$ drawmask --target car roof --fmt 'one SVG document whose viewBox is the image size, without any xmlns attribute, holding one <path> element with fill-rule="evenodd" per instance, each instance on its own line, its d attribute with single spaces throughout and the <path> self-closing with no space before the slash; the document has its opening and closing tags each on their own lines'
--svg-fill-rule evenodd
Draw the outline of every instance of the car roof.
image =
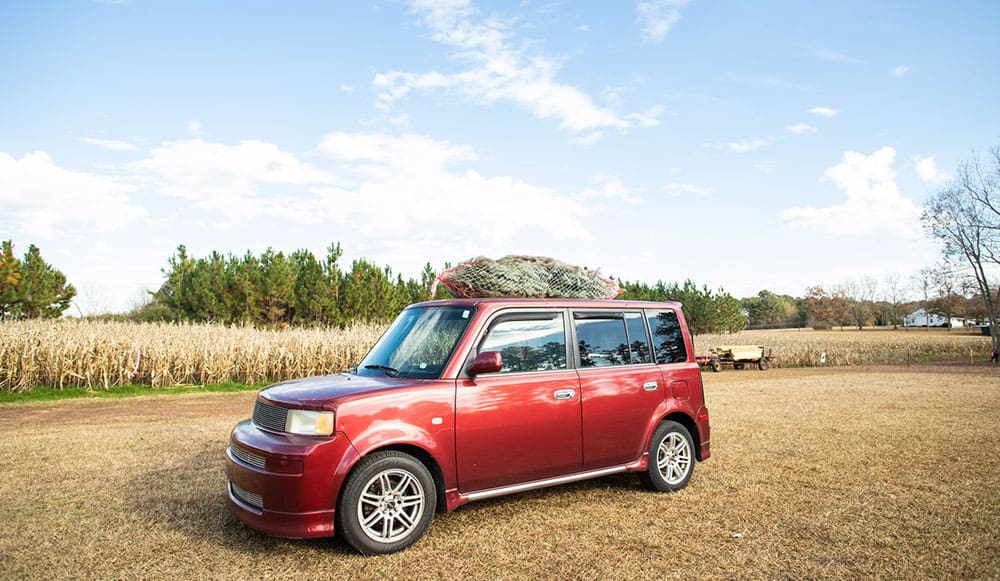
<svg viewBox="0 0 1000 581">
<path fill-rule="evenodd" d="M 601 308 L 618 310 L 623 309 L 646 308 L 662 308 L 681 309 L 681 303 L 674 301 L 659 302 L 630 300 L 609 299 L 537 298 L 522 298 L 502 297 L 500 298 L 465 298 L 430 301 L 413 304 L 408 307 L 447 306 L 469 307 L 488 306 L 493 308 L 510 307 L 543 307 L 566 308 Z"/>
</svg>

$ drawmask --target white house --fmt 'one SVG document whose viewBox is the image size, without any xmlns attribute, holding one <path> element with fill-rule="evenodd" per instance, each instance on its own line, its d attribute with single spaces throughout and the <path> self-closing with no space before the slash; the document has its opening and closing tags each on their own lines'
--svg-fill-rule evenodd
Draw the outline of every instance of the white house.
<svg viewBox="0 0 1000 581">
<path fill-rule="evenodd" d="M 965 320 L 960 318 L 950 318 L 950 325 L 948 319 L 943 315 L 933 313 L 929 313 L 922 308 L 904 317 L 904 327 L 961 327 L 965 326 Z"/>
</svg>

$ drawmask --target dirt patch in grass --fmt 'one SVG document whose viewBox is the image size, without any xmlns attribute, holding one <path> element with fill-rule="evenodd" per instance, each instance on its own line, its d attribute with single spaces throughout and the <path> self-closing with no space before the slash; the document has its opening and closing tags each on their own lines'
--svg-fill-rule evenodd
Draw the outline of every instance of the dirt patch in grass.
<svg viewBox="0 0 1000 581">
<path fill-rule="evenodd" d="M 632 476 L 624 475 L 472 504 L 436 519 L 420 543 L 400 554 L 375 558 L 355 556 L 340 540 L 290 541 L 270 538 L 245 528 L 225 511 L 223 454 L 230 427 L 250 414 L 254 393 L 223 393 L 3 406 L 0 411 L 0 578 L 238 578 L 336 576 L 347 578 L 614 578 L 877 577 L 996 578 L 1000 572 L 1000 369 L 857 368 L 726 372 L 704 375 L 713 428 L 713 458 L 697 467 L 689 488 L 675 495 L 646 493 Z"/>
</svg>

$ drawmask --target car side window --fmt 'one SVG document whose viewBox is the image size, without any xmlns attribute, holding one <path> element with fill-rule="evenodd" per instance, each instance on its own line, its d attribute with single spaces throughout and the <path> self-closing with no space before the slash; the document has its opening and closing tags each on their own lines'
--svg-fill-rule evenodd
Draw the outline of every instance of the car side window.
<svg viewBox="0 0 1000 581">
<path fill-rule="evenodd" d="M 631 363 L 635 364 L 642 363 L 652 363 L 652 358 L 645 326 L 642 315 L 637 312 L 625 312 L 625 321 L 629 339 L 629 343 L 631 355 Z"/>
<path fill-rule="evenodd" d="M 566 369 L 566 340 L 563 313 L 547 313 L 534 318 L 529 315 L 520 314 L 500 319 L 492 325 L 482 342 L 479 351 L 499 351 L 504 365 L 499 373 L 528 372 Z"/>
<path fill-rule="evenodd" d="M 647 311 L 647 316 L 652 334 L 655 355 L 657 364 L 683 362 L 687 360 L 687 355 L 682 330 L 676 314 L 672 311 Z"/>
<path fill-rule="evenodd" d="M 600 367 L 630 364 L 632 362 L 629 345 L 624 319 L 620 316 L 613 318 L 601 318 L 594 316 L 583 316 L 574 320 L 581 367 Z"/>
</svg>

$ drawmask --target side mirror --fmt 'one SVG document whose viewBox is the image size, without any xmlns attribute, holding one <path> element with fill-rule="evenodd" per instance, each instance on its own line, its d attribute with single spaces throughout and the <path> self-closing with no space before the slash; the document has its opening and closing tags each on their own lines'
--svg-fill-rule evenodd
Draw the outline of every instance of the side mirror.
<svg viewBox="0 0 1000 581">
<path fill-rule="evenodd" d="M 467 373 L 471 376 L 482 374 L 501 372 L 502 366 L 502 358 L 500 352 L 494 351 L 485 351 L 478 354 L 472 365 L 468 368 Z"/>
</svg>

